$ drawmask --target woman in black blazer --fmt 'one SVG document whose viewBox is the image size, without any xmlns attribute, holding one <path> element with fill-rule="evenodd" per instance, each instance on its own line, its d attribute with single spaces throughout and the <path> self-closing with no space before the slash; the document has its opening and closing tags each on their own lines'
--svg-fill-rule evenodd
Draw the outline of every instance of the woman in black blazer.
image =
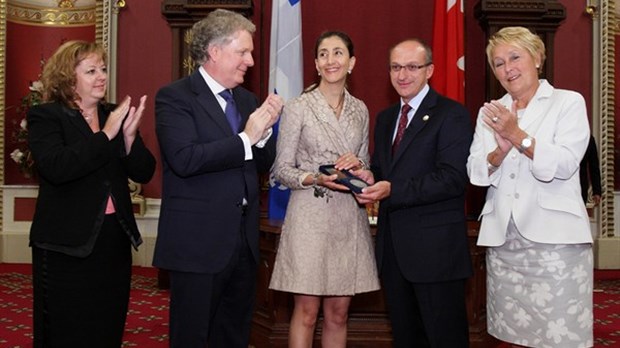
<svg viewBox="0 0 620 348">
<path fill-rule="evenodd" d="M 147 96 L 141 97 L 139 107 L 131 106 L 131 98 L 127 97 L 117 106 L 105 103 L 107 76 L 105 51 L 100 45 L 82 41 L 70 41 L 63 44 L 46 63 L 42 76 L 45 103 L 34 107 L 28 113 L 29 145 L 33 156 L 40 183 L 39 194 L 30 234 L 33 260 L 34 310 L 34 347 L 121 347 L 128 303 L 131 271 L 131 244 L 135 249 L 142 241 L 133 215 L 127 179 L 142 183 L 148 182 L 154 173 L 155 159 L 145 146 L 138 132 Z"/>
</svg>

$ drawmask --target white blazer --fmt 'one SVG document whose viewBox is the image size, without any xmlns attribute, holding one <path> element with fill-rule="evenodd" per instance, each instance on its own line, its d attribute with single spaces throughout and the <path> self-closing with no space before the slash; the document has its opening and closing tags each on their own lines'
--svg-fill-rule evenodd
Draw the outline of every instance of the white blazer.
<svg viewBox="0 0 620 348">
<path fill-rule="evenodd" d="M 479 217 L 482 221 L 477 244 L 484 246 L 499 246 L 504 244 L 508 224 L 511 217 L 522 236 L 534 242 L 560 244 L 592 243 L 588 215 L 580 194 L 579 165 L 588 145 L 589 135 L 589 126 L 584 98 L 577 92 L 553 88 L 546 80 L 540 80 L 540 86 L 519 120 L 519 127 L 535 138 L 534 159 L 530 159 L 515 148 L 511 149 L 497 171 L 488 176 L 487 155 L 497 147 L 492 129 L 483 122 L 483 113 L 479 112 L 475 133 L 468 160 L 467 168 L 471 183 L 478 186 L 489 186 L 485 204 Z M 511 96 L 506 94 L 499 101 L 510 109 L 513 101 Z"/>
</svg>

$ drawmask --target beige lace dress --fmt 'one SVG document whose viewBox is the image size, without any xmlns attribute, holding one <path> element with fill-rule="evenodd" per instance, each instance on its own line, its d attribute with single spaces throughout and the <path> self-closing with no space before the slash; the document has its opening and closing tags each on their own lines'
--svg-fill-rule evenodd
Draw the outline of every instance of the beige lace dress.
<svg viewBox="0 0 620 348">
<path fill-rule="evenodd" d="M 270 285 L 271 289 L 309 295 L 337 295 L 342 296 L 378 290 L 379 284 L 366 209 L 358 205 L 351 193 L 330 191 L 323 197 L 315 197 L 313 188 L 300 184 L 306 176 L 317 172 L 320 165 L 334 163 L 339 156 L 350 151 L 365 161 L 368 161 L 368 110 L 364 103 L 346 92 L 341 116 L 337 118 L 317 88 L 287 103 L 281 116 L 277 147 L 277 154 L 273 169 L 275 178 L 292 190 L 287 210 Z"/>
</svg>

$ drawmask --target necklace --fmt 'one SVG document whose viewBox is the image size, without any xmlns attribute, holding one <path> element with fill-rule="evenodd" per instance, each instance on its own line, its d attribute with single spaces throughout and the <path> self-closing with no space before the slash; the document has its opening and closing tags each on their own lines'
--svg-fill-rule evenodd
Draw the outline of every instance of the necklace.
<svg viewBox="0 0 620 348">
<path fill-rule="evenodd" d="M 89 125 L 93 120 L 94 118 L 94 114 L 92 113 L 88 113 L 82 110 L 80 110 L 83 117 Z"/>
<path fill-rule="evenodd" d="M 329 102 L 327 102 L 328 106 L 335 112 L 337 113 L 341 106 L 342 106 L 344 99 L 344 92 L 340 97 L 337 105 L 336 106 L 332 106 Z"/>
</svg>

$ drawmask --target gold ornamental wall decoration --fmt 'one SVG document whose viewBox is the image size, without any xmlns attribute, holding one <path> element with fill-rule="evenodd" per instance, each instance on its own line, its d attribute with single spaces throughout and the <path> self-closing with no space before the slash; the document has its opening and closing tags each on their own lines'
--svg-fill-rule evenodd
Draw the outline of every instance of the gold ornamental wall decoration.
<svg viewBox="0 0 620 348">
<path fill-rule="evenodd" d="M 75 4 L 76 0 L 57 0 L 59 9 L 60 8 L 73 8 Z"/>
<path fill-rule="evenodd" d="M 58 27 L 73 27 L 90 26 L 94 25 L 96 21 L 95 0 L 80 1 L 76 0 L 58 0 L 50 1 L 46 7 L 41 1 L 9 0 L 7 8 L 7 20 L 11 22 L 32 25 Z"/>
</svg>

